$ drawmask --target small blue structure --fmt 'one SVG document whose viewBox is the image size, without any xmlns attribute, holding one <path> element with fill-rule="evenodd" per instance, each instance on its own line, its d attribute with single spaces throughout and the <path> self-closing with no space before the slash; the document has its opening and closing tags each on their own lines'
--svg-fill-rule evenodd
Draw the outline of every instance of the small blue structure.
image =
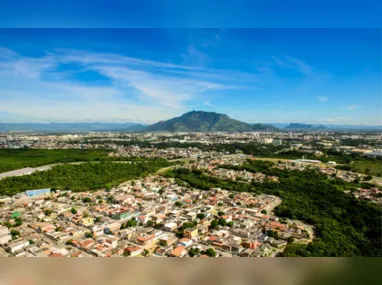
<svg viewBox="0 0 382 285">
<path fill-rule="evenodd" d="M 41 189 L 29 190 L 25 191 L 25 194 L 30 197 L 40 195 L 47 194 L 51 192 L 51 189 L 49 188 L 45 188 L 47 189 Z"/>
</svg>

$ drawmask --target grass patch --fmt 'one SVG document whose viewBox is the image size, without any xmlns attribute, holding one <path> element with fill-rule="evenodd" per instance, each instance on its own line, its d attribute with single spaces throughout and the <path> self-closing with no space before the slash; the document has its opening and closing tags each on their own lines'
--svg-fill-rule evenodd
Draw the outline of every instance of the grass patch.
<svg viewBox="0 0 382 285">
<path fill-rule="evenodd" d="M 103 149 L 60 149 L 56 150 L 40 149 L 0 149 L 0 173 L 27 167 L 35 167 L 50 164 L 83 161 L 101 161 L 124 160 L 131 160 L 131 158 L 125 158 L 109 157 L 108 154 L 109 150 Z"/>
<path fill-rule="evenodd" d="M 366 173 L 367 171 L 367 169 L 369 169 L 369 173 L 368 174 L 375 176 L 382 176 L 382 162 L 380 161 L 354 161 L 352 165 L 352 168 L 358 172 Z"/>
</svg>

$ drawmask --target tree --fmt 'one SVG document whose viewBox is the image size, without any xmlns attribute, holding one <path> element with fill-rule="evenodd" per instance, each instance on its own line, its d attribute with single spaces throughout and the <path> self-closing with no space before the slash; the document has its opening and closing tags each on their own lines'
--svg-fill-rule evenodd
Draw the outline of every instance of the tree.
<svg viewBox="0 0 382 285">
<path fill-rule="evenodd" d="M 201 213 L 198 213 L 197 216 L 198 219 L 202 220 L 206 217 L 205 214 Z"/>
<path fill-rule="evenodd" d="M 270 237 L 277 239 L 279 239 L 279 236 L 277 231 L 273 231 L 271 230 L 267 232 L 267 235 Z"/>
<path fill-rule="evenodd" d="M 13 239 L 20 235 L 20 232 L 17 230 L 12 229 L 10 232 L 10 234 L 11 234 Z"/>
<path fill-rule="evenodd" d="M 267 211 L 266 210 L 262 210 L 261 213 L 263 214 L 267 214 Z"/>
<path fill-rule="evenodd" d="M 45 215 L 47 216 L 51 215 L 53 211 L 50 209 L 45 209 L 44 212 Z"/>
<path fill-rule="evenodd" d="M 149 253 L 150 252 L 146 249 L 144 249 L 142 253 L 143 256 L 147 256 Z"/>
<path fill-rule="evenodd" d="M 229 198 L 232 199 L 236 196 L 233 194 L 229 194 Z"/>
<path fill-rule="evenodd" d="M 14 223 L 13 227 L 17 227 L 22 225 L 23 221 L 22 223 L 22 218 L 21 217 L 17 217 L 16 219 L 15 217 L 15 225 Z"/>
<path fill-rule="evenodd" d="M 294 238 L 292 237 L 290 237 L 287 239 L 288 243 L 293 243 L 294 242 Z"/>
<path fill-rule="evenodd" d="M 90 203 L 92 201 L 90 197 L 85 197 L 82 201 L 85 203 Z"/>
<path fill-rule="evenodd" d="M 151 220 L 148 220 L 146 224 L 147 227 L 152 227 L 154 224 L 155 223 Z"/>
<path fill-rule="evenodd" d="M 215 229 L 219 224 L 219 220 L 216 219 L 212 221 L 210 225 L 210 227 L 211 229 Z"/>
<path fill-rule="evenodd" d="M 77 210 L 74 208 L 72 208 L 71 211 L 72 214 L 77 214 Z"/>
<path fill-rule="evenodd" d="M 222 218 L 220 218 L 219 221 L 219 225 L 224 226 L 228 225 L 227 224 L 226 220 Z"/>
<path fill-rule="evenodd" d="M 102 217 L 98 216 L 95 218 L 95 221 L 96 223 L 101 222 Z"/>
<path fill-rule="evenodd" d="M 193 248 L 191 248 L 188 253 L 189 253 L 190 257 L 192 257 L 196 256 L 200 253 L 200 249 L 195 247 Z"/>
<path fill-rule="evenodd" d="M 369 181 L 373 179 L 373 177 L 369 175 L 367 175 L 364 179 L 365 181 Z"/>
<path fill-rule="evenodd" d="M 93 238 L 93 234 L 90 232 L 86 232 L 85 234 L 85 238 Z"/>
<path fill-rule="evenodd" d="M 227 223 L 227 226 L 232 227 L 234 226 L 234 223 L 231 221 Z"/>
<path fill-rule="evenodd" d="M 223 204 L 224 203 L 220 202 L 219 201 L 218 206 L 223 206 Z"/>
<path fill-rule="evenodd" d="M 212 257 L 216 257 L 216 252 L 211 248 L 210 248 L 206 250 L 205 253 L 207 256 Z"/>
<path fill-rule="evenodd" d="M 225 213 L 223 211 L 219 211 L 218 214 L 218 216 L 223 216 Z"/>
<path fill-rule="evenodd" d="M 133 227 L 137 225 L 137 222 L 134 218 L 130 220 L 126 223 L 126 227 Z"/>
</svg>

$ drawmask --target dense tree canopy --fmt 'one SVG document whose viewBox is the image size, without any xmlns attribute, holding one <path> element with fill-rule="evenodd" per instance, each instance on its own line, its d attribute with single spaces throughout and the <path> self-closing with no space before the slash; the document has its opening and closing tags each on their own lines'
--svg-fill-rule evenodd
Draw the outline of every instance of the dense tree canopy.
<svg viewBox="0 0 382 285">
<path fill-rule="evenodd" d="M 30 175 L 15 177 L 11 177 L 0 180 L 0 195 L 12 195 L 30 189 L 48 188 L 53 187 L 59 189 L 69 189 L 75 191 L 95 190 L 101 188 L 115 186 L 124 181 L 131 179 L 143 177 L 158 170 L 159 169 L 170 165 L 167 161 L 159 159 L 145 160 L 147 161 L 136 162 L 132 164 L 105 162 L 97 163 L 88 163 L 76 165 L 62 165 L 56 166 L 50 170 L 41 172 L 36 172 Z"/>
</svg>

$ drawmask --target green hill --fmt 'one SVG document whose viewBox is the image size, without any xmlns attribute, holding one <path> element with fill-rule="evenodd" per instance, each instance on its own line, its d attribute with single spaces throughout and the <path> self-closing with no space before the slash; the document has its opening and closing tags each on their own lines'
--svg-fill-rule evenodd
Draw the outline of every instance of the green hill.
<svg viewBox="0 0 382 285">
<path fill-rule="evenodd" d="M 158 131 L 179 132 L 208 132 L 212 131 L 235 132 L 265 131 L 272 130 L 276 130 L 276 128 L 268 125 L 258 124 L 251 125 L 231 118 L 224 114 L 219 114 L 214 112 L 196 111 L 191 111 L 180 116 L 166 121 L 161 121 L 146 128 L 145 131 L 154 132 Z"/>
</svg>

